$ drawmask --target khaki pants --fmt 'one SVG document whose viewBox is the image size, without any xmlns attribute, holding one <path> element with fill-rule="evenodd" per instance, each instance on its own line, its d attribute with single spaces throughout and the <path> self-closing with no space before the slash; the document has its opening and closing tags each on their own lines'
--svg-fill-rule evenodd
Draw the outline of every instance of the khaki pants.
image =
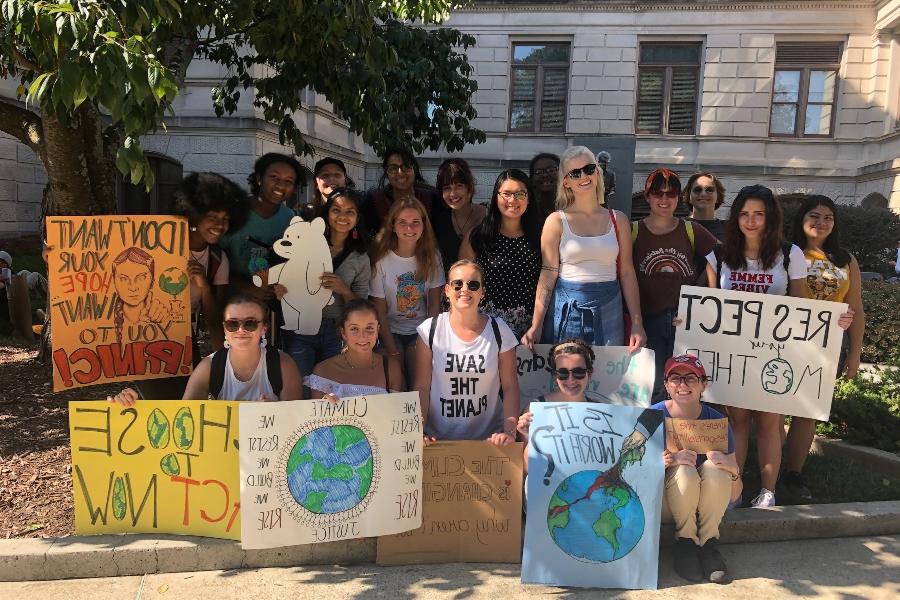
<svg viewBox="0 0 900 600">
<path fill-rule="evenodd" d="M 662 509 L 662 521 L 667 522 L 674 522 L 676 538 L 692 539 L 696 544 L 702 546 L 710 539 L 719 539 L 719 526 L 730 499 L 732 483 L 730 474 L 713 466 L 707 459 L 699 468 L 683 465 L 678 465 L 667 469 L 665 475 L 664 499 Z"/>
</svg>

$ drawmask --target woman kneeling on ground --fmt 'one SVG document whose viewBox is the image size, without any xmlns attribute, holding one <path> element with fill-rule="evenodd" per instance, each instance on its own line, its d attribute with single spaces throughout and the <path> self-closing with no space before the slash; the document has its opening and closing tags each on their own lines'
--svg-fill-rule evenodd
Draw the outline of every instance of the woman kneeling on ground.
<svg viewBox="0 0 900 600">
<path fill-rule="evenodd" d="M 301 376 L 293 360 L 287 354 L 274 349 L 264 350 L 268 318 L 268 308 L 253 296 L 238 294 L 228 299 L 225 305 L 223 326 L 226 347 L 203 359 L 195 368 L 189 379 L 182 400 L 207 399 L 266 401 L 302 399 Z M 108 400 L 127 407 L 133 406 L 139 397 L 138 392 L 131 388 L 127 388 Z"/>
<path fill-rule="evenodd" d="M 727 452 L 709 451 L 704 454 L 688 450 L 673 452 L 664 449 L 663 458 L 666 469 L 662 518 L 664 522 L 675 521 L 674 569 L 682 578 L 693 582 L 707 581 L 722 584 L 731 582 L 723 557 L 715 546 L 719 536 L 719 526 L 732 494 L 738 495 L 740 486 L 733 434 L 729 425 Z M 707 385 L 707 378 L 704 367 L 697 357 L 690 355 L 678 355 L 669 359 L 665 365 L 664 380 L 669 399 L 653 405 L 652 408 L 662 411 L 666 418 L 697 420 L 724 419 L 723 415 L 701 401 L 701 396 Z"/>
</svg>

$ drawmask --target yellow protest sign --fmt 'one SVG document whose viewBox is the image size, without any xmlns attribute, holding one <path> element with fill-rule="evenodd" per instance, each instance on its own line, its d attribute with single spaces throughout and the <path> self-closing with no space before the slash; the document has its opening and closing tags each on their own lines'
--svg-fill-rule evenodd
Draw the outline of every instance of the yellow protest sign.
<svg viewBox="0 0 900 600">
<path fill-rule="evenodd" d="M 690 450 L 700 453 L 712 451 L 728 452 L 728 418 L 699 420 L 672 418 L 665 418 L 666 449 L 673 453 L 682 450 Z"/>
<path fill-rule="evenodd" d="M 141 401 L 131 409 L 100 401 L 75 401 L 69 403 L 73 490 L 75 509 L 75 530 L 77 534 L 131 533 L 170 533 L 240 540 L 240 499 L 238 445 L 239 434 L 238 401 Z"/>
<path fill-rule="evenodd" d="M 189 277 L 187 273 L 188 241 L 187 220 L 171 216 L 68 216 L 48 217 L 46 221 L 48 244 L 48 276 L 53 334 L 53 391 L 115 381 L 130 381 L 190 374 L 192 365 Z"/>
</svg>

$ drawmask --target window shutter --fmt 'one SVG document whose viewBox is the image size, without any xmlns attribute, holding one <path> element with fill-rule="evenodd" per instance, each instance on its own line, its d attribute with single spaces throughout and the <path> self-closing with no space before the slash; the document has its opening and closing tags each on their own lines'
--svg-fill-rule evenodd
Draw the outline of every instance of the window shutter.
<svg viewBox="0 0 900 600">
<path fill-rule="evenodd" d="M 811 64 L 841 64 L 842 44 L 839 42 L 825 43 L 790 42 L 788 43 L 778 43 L 776 47 L 776 65 L 791 64 L 806 65 Z"/>
<path fill-rule="evenodd" d="M 636 119 L 636 131 L 646 133 L 660 133 L 662 126 L 662 115 L 665 71 L 656 69 L 642 69 L 639 74 L 638 89 L 638 99 Z"/>
<path fill-rule="evenodd" d="M 691 68 L 672 68 L 672 78 L 669 113 L 668 132 L 673 133 L 690 134 L 694 133 L 694 128 L 698 70 Z"/>
</svg>

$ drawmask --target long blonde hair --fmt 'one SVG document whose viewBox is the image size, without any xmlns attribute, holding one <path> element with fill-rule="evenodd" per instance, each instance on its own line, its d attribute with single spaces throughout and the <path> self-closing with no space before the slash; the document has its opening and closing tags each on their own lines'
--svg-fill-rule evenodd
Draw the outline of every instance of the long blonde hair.
<svg viewBox="0 0 900 600">
<path fill-rule="evenodd" d="M 376 239 L 371 255 L 371 263 L 374 270 L 379 261 L 391 250 L 397 250 L 398 240 L 395 230 L 395 222 L 400 212 L 406 209 L 413 209 L 419 212 L 423 223 L 423 232 L 416 244 L 415 252 L 416 264 L 416 279 L 425 281 L 434 276 L 438 269 L 438 250 L 436 238 L 428 213 L 423 204 L 413 196 L 398 200 L 394 201 L 385 219 L 384 224 Z"/>
<path fill-rule="evenodd" d="M 560 165 L 559 176 L 557 184 L 556 207 L 559 210 L 564 210 L 574 203 L 574 193 L 563 185 L 569 169 L 566 163 L 580 156 L 586 156 L 590 158 L 591 163 L 597 165 L 596 157 L 590 149 L 584 146 L 574 146 L 567 149 L 563 154 L 560 160 Z M 605 196 L 604 181 L 602 169 L 597 167 L 598 183 L 596 191 L 598 205 L 605 206 Z"/>
</svg>

